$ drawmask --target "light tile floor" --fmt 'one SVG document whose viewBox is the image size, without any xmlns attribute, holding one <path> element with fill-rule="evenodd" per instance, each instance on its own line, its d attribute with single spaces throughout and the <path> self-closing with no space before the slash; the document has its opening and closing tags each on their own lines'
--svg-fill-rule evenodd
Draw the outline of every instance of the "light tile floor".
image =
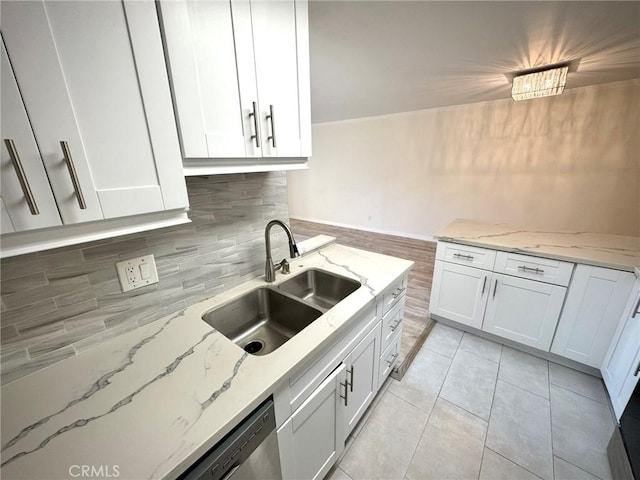
<svg viewBox="0 0 640 480">
<path fill-rule="evenodd" d="M 388 380 L 359 424 L 352 432 L 341 460 L 327 477 L 331 480 L 409 479 L 470 479 L 493 480 L 543 479 L 552 480 L 611 479 L 605 448 L 615 425 L 603 385 L 599 379 L 438 323 L 402 380 Z"/>
</svg>

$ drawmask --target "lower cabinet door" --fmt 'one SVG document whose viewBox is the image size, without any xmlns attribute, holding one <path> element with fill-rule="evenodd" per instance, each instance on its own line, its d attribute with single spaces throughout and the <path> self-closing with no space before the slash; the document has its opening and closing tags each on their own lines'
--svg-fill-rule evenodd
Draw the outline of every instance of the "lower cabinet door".
<svg viewBox="0 0 640 480">
<path fill-rule="evenodd" d="M 622 321 L 615 333 L 612 341 L 601 368 L 602 375 L 617 418 L 620 418 L 640 376 L 640 280 L 637 280 L 622 317 Z"/>
<path fill-rule="evenodd" d="M 347 381 L 349 388 L 347 395 L 346 409 L 347 435 L 352 431 L 372 401 L 378 389 L 378 359 L 380 348 L 379 344 L 381 335 L 379 326 L 376 326 L 354 349 L 344 362 L 348 365 L 347 372 Z"/>
<path fill-rule="evenodd" d="M 494 273 L 489 291 L 489 297 L 482 329 L 493 334 L 548 352 L 555 330 L 562 307 L 566 291 L 565 287 Z"/>
<path fill-rule="evenodd" d="M 480 269 L 436 260 L 433 278 L 433 287 L 430 300 L 430 310 L 432 314 L 480 329 L 482 326 L 484 313 L 491 281 L 491 273 Z"/>
<path fill-rule="evenodd" d="M 337 460 L 344 449 L 345 437 L 344 405 L 348 387 L 346 379 L 346 366 L 342 362 L 318 387 L 277 431 L 283 479 L 322 479 Z"/>
<path fill-rule="evenodd" d="M 596 368 L 600 368 L 617 327 L 620 322 L 635 279 L 634 273 L 580 264 L 576 268 L 567 293 L 567 297 L 553 342 L 551 352 Z"/>
</svg>

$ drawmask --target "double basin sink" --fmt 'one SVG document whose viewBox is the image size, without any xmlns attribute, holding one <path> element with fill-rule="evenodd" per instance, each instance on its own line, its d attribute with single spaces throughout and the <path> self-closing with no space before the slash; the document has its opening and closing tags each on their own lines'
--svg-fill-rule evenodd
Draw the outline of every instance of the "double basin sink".
<svg viewBox="0 0 640 480">
<path fill-rule="evenodd" d="M 309 269 L 274 287 L 260 287 L 219 307 L 206 312 L 202 316 L 203 320 L 249 353 L 256 355 L 265 355 L 274 351 L 318 318 L 325 312 L 359 288 L 360 282 L 318 269 Z"/>
</svg>

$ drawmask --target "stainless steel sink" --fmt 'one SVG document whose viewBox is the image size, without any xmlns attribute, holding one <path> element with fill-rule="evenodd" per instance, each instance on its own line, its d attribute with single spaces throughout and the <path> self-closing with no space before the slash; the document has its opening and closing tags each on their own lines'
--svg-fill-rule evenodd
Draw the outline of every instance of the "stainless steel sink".
<svg viewBox="0 0 640 480">
<path fill-rule="evenodd" d="M 271 353 L 323 314 L 321 311 L 294 298 L 288 296 L 271 288 L 262 287 L 248 293 L 243 296 L 215 309 L 209 311 L 202 315 L 202 319 L 228 338 L 251 354 L 260 355 Z"/>
<path fill-rule="evenodd" d="M 318 269 L 310 269 L 280 284 L 278 288 L 320 308 L 324 311 L 329 309 L 355 291 L 361 286 L 360 282 Z"/>
</svg>

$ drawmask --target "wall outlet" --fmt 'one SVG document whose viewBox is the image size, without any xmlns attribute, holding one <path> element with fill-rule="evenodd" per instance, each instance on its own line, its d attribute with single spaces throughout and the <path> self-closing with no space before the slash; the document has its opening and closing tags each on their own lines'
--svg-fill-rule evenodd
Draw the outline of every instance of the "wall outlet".
<svg viewBox="0 0 640 480">
<path fill-rule="evenodd" d="M 153 255 L 148 255 L 136 258 L 116 263 L 116 267 L 122 290 L 124 292 L 142 287 L 148 285 L 156 283 L 159 281 L 156 267 Z"/>
</svg>

